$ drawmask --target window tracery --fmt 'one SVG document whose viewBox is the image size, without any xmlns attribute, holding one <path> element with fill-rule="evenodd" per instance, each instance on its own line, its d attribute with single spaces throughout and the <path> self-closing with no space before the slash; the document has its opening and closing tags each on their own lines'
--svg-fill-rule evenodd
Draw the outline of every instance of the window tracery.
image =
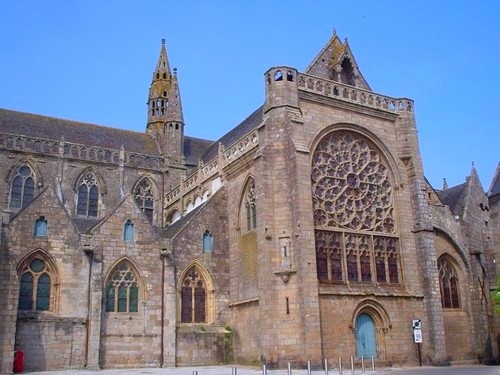
<svg viewBox="0 0 500 375">
<path fill-rule="evenodd" d="M 53 308 L 51 301 L 53 292 L 52 284 L 53 280 L 53 271 L 48 263 L 42 258 L 37 256 L 27 263 L 22 270 L 20 278 L 19 297 L 19 310 L 32 310 L 43 311 L 52 310 Z"/>
<path fill-rule="evenodd" d="M 182 283 L 181 296 L 181 323 L 203 323 L 207 321 L 207 297 L 206 282 L 196 268 L 193 266 L 188 271 Z"/>
<path fill-rule="evenodd" d="M 247 223 L 247 229 L 248 231 L 252 230 L 256 228 L 256 206 L 255 185 L 253 180 L 248 183 L 248 188 L 245 199 L 246 199 L 245 203 Z"/>
<path fill-rule="evenodd" d="M 98 217 L 99 190 L 97 180 L 94 174 L 88 173 L 83 176 L 82 180 L 79 185 L 78 189 L 77 202 L 77 216 Z"/>
<path fill-rule="evenodd" d="M 137 277 L 134 272 L 131 265 L 128 261 L 122 261 L 116 268 L 112 274 L 107 284 L 106 291 L 106 312 L 113 312 L 127 313 L 138 312 L 138 307 L 139 289 Z"/>
<path fill-rule="evenodd" d="M 443 308 L 460 308 L 459 295 L 459 286 L 458 279 L 455 267 L 451 263 L 446 257 L 443 257 L 438 260 L 438 268 L 440 284 L 441 298 Z"/>
<path fill-rule="evenodd" d="M 151 221 L 153 221 L 154 213 L 154 197 L 153 188 L 151 183 L 148 178 L 144 178 L 136 187 L 134 193 L 134 198 L 136 203 L 147 218 Z"/>
<path fill-rule="evenodd" d="M 28 165 L 24 164 L 19 167 L 15 174 L 11 184 L 10 204 L 9 205 L 11 209 L 18 209 L 26 207 L 34 198 L 35 190 L 35 178 L 34 174 L 32 170 Z"/>
<path fill-rule="evenodd" d="M 311 175 L 313 195 L 313 211 L 316 241 L 317 269 L 319 280 L 325 282 L 375 282 L 391 284 L 399 284 L 399 253 L 394 213 L 393 192 L 389 171 L 385 165 L 379 152 L 365 137 L 348 131 L 336 131 L 325 136 L 318 144 L 313 154 Z"/>
</svg>

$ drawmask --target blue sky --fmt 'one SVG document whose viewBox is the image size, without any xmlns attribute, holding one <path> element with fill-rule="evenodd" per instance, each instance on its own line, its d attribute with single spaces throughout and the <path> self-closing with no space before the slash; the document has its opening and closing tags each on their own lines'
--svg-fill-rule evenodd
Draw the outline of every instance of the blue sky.
<svg viewBox="0 0 500 375">
<path fill-rule="evenodd" d="M 434 187 L 441 188 L 443 176 L 451 186 L 464 182 L 474 162 L 485 190 L 489 188 L 494 171 L 499 161 L 500 111 L 498 88 L 500 81 L 500 1 L 335 1 L 211 0 L 155 1 L 109 0 L 67 1 L 2 0 L 0 4 L 0 107 L 63 118 L 141 131 L 145 130 L 147 93 L 163 37 L 166 41 L 170 65 L 178 69 L 187 135 L 215 140 L 239 123 L 264 102 L 264 72 L 274 65 L 288 65 L 303 71 L 330 38 L 334 27 L 342 39 L 347 38 L 365 78 L 375 92 L 394 97 L 408 97 L 415 100 L 416 114 L 425 174 Z"/>
</svg>

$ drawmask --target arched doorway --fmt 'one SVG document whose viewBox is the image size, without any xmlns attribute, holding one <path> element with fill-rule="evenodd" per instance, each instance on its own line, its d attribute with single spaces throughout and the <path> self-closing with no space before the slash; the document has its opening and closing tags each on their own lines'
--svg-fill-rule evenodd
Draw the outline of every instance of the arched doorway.
<svg viewBox="0 0 500 375">
<path fill-rule="evenodd" d="M 375 331 L 375 323 L 373 319 L 370 315 L 366 313 L 361 313 L 356 319 L 356 352 L 358 357 L 366 357 L 377 356 L 376 338 Z"/>
</svg>

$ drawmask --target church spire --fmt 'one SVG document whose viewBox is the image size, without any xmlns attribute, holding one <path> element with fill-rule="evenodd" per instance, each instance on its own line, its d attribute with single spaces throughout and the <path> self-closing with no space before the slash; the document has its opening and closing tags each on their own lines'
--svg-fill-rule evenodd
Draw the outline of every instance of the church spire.
<svg viewBox="0 0 500 375">
<path fill-rule="evenodd" d="M 162 39 L 162 43 L 157 65 L 153 73 L 152 81 L 149 92 L 148 103 L 148 114 L 147 131 L 158 143 L 162 153 L 173 161 L 181 162 L 182 158 L 182 151 L 184 128 L 184 121 L 177 75 L 177 71 L 174 67 L 172 75 L 170 68 L 165 43 L 165 39 Z"/>
</svg>

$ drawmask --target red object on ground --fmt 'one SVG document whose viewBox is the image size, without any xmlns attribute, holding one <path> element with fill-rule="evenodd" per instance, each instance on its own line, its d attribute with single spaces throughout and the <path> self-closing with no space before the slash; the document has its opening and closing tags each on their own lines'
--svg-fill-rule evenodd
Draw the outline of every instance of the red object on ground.
<svg viewBox="0 0 500 375">
<path fill-rule="evenodd" d="M 19 351 L 15 351 L 14 354 L 14 360 L 13 369 L 14 373 L 20 373 L 23 371 L 24 353 L 25 352 Z"/>
</svg>

